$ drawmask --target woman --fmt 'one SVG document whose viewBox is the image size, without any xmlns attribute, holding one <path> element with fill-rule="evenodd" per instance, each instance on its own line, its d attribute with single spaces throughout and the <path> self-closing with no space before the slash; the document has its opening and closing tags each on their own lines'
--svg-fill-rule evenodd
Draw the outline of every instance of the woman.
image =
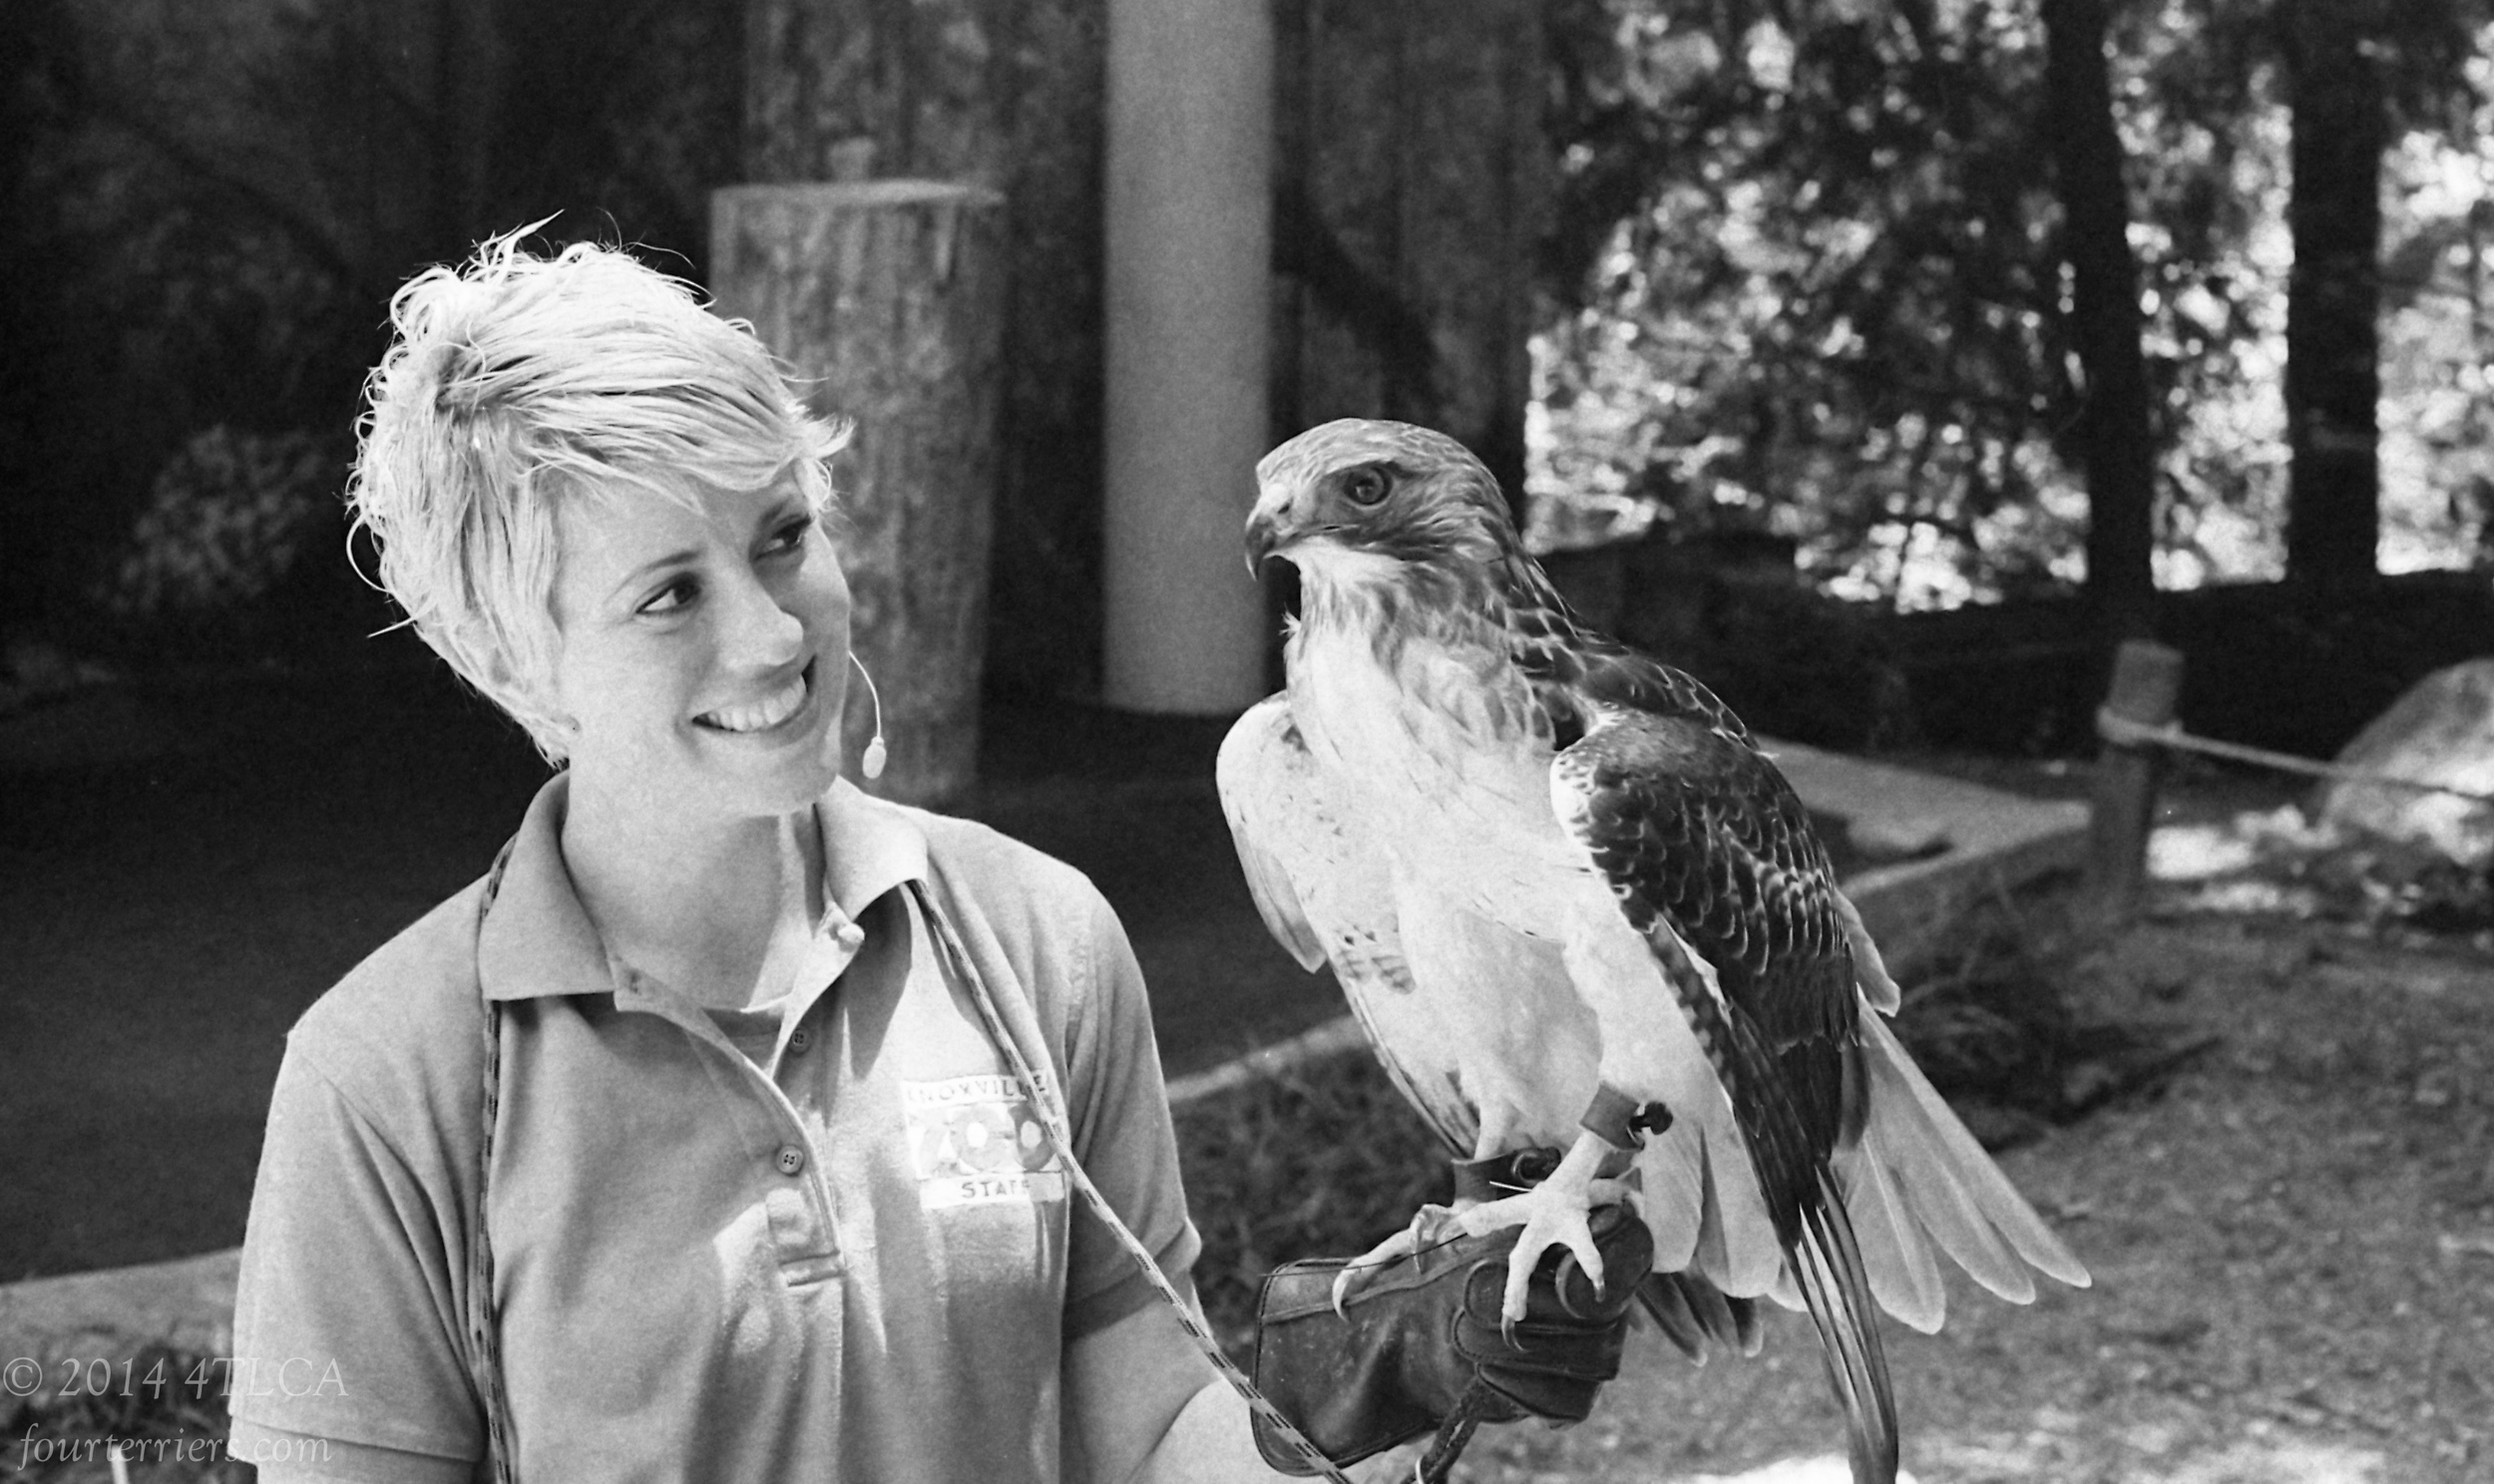
<svg viewBox="0 0 2494 1484">
<path fill-rule="evenodd" d="M 836 431 L 806 414 L 754 337 L 624 254 L 583 244 L 541 260 L 513 236 L 410 281 L 393 300 L 394 345 L 372 378 L 350 505 L 380 548 L 380 579 L 426 641 L 560 763 L 491 873 L 394 938 L 313 1006 L 289 1035 L 253 1198 L 236 1316 L 235 1456 L 260 1460 L 268 1479 L 986 1479 L 1266 1477 L 1242 1404 L 1100 1221 L 1071 1198 L 1058 1136 L 1181 1295 L 1195 1254 L 1140 976 L 1114 915 L 1079 874 L 979 826 L 874 801 L 841 778 L 851 610 L 826 520 Z M 1615 1309 L 1552 1343 L 1618 1347 Z M 1438 1284 L 1434 1314 L 1461 1309 L 1460 1284 Z M 1509 1384 L 1509 1416 L 1548 1400 Z"/>
</svg>

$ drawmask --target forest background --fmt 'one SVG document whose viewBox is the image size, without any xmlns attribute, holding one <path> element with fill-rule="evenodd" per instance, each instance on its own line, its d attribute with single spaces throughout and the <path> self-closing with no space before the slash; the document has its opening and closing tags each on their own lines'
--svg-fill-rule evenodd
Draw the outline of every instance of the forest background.
<svg viewBox="0 0 2494 1484">
<path fill-rule="evenodd" d="M 1438 10 L 1527 18 L 1443 42 L 1528 65 L 1540 163 L 1529 273 L 1530 393 L 1516 450 L 1483 450 L 1521 486 L 1528 529 L 1543 550 L 1702 551 L 1698 609 L 1639 624 L 1636 560 L 1615 622 L 1685 659 L 1771 729 L 1848 746 L 1926 741 L 2034 751 L 2081 747 L 2109 643 L 2142 632 L 2271 657 L 2185 702 L 2246 741 L 2332 746 L 2424 665 L 2490 647 L 2486 570 L 2494 564 L 2494 417 L 2486 398 L 2494 219 L 2494 7 L 2481 0 L 1584 0 L 1524 5 L 1389 6 L 1419 28 Z M 622 241 L 702 282 L 707 191 L 754 175 L 768 152 L 747 87 L 755 28 L 788 0 L 6 0 L 1 6 L 0 629 L 124 667 L 335 649 L 388 620 L 342 562 L 338 501 L 362 374 L 380 352 L 388 293 L 421 263 L 456 259 L 482 234 L 557 213 L 544 236 Z M 1021 199 L 1088 200 L 1020 247 L 990 683 L 1077 696 L 1097 688 L 1099 439 L 1097 127 L 1105 0 L 815 0 L 889 43 L 908 77 L 1053 142 L 972 165 Z M 1279 200 L 1276 283 L 1353 302 L 1369 291 L 1310 213 Z M 1280 29 L 1303 39 L 1337 20 L 1343 0 L 1276 0 Z M 1279 387 L 1275 437 L 1297 430 L 1305 408 Z M 1411 332 L 1389 303 L 1366 315 L 1386 340 Z M 1739 581 L 1741 554 L 1765 551 L 1772 581 Z M 1945 633 L 1928 614 L 1995 614 Z M 2257 594 L 2193 607 L 2184 593 Z"/>
</svg>

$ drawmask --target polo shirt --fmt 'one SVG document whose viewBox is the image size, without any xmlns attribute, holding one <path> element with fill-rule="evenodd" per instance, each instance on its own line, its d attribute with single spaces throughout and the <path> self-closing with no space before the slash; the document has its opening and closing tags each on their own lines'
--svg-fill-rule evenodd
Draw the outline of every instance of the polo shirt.
<svg viewBox="0 0 2494 1484">
<path fill-rule="evenodd" d="M 524 1480 L 1054 1480 L 1059 1474 L 1062 1346 L 1157 1299 L 1079 1197 L 924 915 L 943 913 L 1014 1036 L 1065 1107 L 1077 1158 L 1166 1273 L 1184 1288 L 1195 1252 L 1141 976 L 1114 913 L 1080 873 L 982 826 L 870 799 L 843 780 L 816 807 L 825 853 L 823 927 L 779 1015 L 713 1013 L 609 955 L 571 884 L 559 847 L 568 780 L 558 775 L 532 802 L 494 891 L 482 879 L 395 937 L 318 1000 L 290 1031 L 272 1101 L 244 1247 L 234 1328 L 233 1456 L 305 1460 L 327 1476 L 399 1481 L 483 1478 L 484 1432 L 466 1319 L 471 1222 L 478 1203 L 484 998 L 501 1007 L 499 1100 L 487 1202 L 514 1473 Z"/>
</svg>

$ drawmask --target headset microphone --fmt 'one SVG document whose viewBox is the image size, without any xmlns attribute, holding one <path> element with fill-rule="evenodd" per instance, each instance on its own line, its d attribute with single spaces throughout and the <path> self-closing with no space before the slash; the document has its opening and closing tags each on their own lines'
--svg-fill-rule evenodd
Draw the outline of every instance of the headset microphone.
<svg viewBox="0 0 2494 1484">
<path fill-rule="evenodd" d="M 860 769 L 866 780 L 871 781 L 879 779 L 885 769 L 888 755 L 883 733 L 882 717 L 879 692 L 870 674 L 852 649 L 848 654 L 861 677 L 866 681 L 874 711 L 874 734 L 861 756 Z"/>
</svg>

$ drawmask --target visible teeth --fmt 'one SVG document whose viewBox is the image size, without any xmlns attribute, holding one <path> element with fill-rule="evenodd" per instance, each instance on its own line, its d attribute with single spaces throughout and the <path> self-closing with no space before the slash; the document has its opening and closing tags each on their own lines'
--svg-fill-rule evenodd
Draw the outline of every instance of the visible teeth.
<svg viewBox="0 0 2494 1484">
<path fill-rule="evenodd" d="M 752 732 L 775 726 L 791 717 L 803 703 L 806 692 L 805 676 L 801 672 L 779 691 L 755 704 L 721 708 L 705 714 L 699 719 L 712 727 L 731 732 Z"/>
</svg>

